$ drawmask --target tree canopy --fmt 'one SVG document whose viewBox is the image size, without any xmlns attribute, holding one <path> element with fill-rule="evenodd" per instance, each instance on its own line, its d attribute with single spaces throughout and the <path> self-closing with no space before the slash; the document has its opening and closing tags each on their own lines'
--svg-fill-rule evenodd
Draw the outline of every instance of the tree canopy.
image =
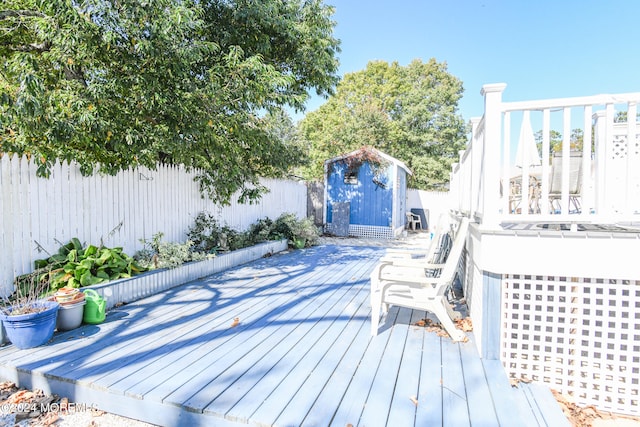
<svg viewBox="0 0 640 427">
<path fill-rule="evenodd" d="M 159 162 L 182 164 L 201 171 L 198 177 L 204 192 L 219 202 L 228 202 L 237 190 L 241 200 L 250 200 L 260 195 L 259 176 L 281 176 L 302 157 L 299 146 L 282 139 L 274 129 L 284 107 L 302 111 L 310 89 L 328 97 L 337 83 L 339 41 L 333 37 L 332 9 L 319 0 L 118 0 L 5 0 L 0 8 L 0 151 L 30 155 L 40 164 L 39 173 L 46 176 L 55 159 L 78 161 L 84 175 L 99 170 L 110 174 L 137 164 L 153 168 Z"/>
<path fill-rule="evenodd" d="M 440 189 L 448 183 L 451 166 L 458 158 L 458 151 L 464 147 L 466 139 L 466 127 L 462 118 L 457 112 L 457 105 L 463 93 L 462 82 L 447 71 L 446 63 L 438 63 L 434 58 L 425 63 L 416 59 L 404 68 L 396 62 L 374 61 L 369 63 L 365 70 L 345 75 L 332 97 L 316 111 L 308 113 L 300 124 L 301 135 L 309 142 L 310 164 L 302 171 L 305 177 L 311 179 L 322 179 L 324 160 L 364 146 L 372 146 L 406 163 L 414 173 L 410 182 L 411 187 L 426 189 Z"/>
</svg>

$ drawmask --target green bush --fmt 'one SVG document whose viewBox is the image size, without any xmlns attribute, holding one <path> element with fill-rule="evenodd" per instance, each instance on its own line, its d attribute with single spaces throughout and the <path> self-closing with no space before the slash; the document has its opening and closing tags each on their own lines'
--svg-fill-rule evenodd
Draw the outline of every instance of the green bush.
<svg viewBox="0 0 640 427">
<path fill-rule="evenodd" d="M 162 241 L 163 233 L 159 232 L 154 235 L 150 241 L 143 239 L 140 240 L 143 245 L 143 249 L 137 252 L 133 257 L 138 261 L 140 265 L 148 269 L 167 268 L 171 268 L 176 267 L 186 262 L 195 261 L 199 261 L 207 258 L 208 254 L 194 250 L 194 244 L 190 239 L 183 243 L 174 243 Z"/>
<path fill-rule="evenodd" d="M 58 253 L 47 258 L 34 261 L 35 270 L 31 273 L 17 277 L 16 284 L 21 289 L 36 282 L 50 293 L 54 292 L 63 287 L 72 287 L 76 288 L 93 285 L 117 279 L 130 277 L 147 269 L 140 265 L 131 257 L 124 253 L 121 247 L 112 248 L 90 245 L 83 247 L 78 238 L 73 238 L 70 242 L 60 247 Z"/>
<path fill-rule="evenodd" d="M 194 224 L 188 229 L 187 236 L 189 240 L 193 242 L 194 251 L 196 251 L 214 254 L 220 249 L 219 244 L 221 230 L 213 215 L 205 212 L 200 212 L 194 220 Z"/>
</svg>

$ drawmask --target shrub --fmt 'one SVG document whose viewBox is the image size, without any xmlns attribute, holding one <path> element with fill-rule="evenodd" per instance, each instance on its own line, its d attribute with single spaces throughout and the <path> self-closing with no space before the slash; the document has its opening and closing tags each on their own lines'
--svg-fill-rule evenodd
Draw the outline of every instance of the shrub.
<svg viewBox="0 0 640 427">
<path fill-rule="evenodd" d="M 63 287 L 72 287 L 76 288 L 93 285 L 121 278 L 127 278 L 146 270 L 146 268 L 140 265 L 131 257 L 124 253 L 121 247 L 112 248 L 90 245 L 84 247 L 77 238 L 73 238 L 70 242 L 60 247 L 57 253 L 48 258 L 34 261 L 35 270 L 31 273 L 17 277 L 16 284 L 18 289 L 37 284 L 49 293 L 54 292 Z"/>
<path fill-rule="evenodd" d="M 193 241 L 189 240 L 183 243 L 174 243 L 162 241 L 163 233 L 159 232 L 154 235 L 150 241 L 143 239 L 139 240 L 143 243 L 143 249 L 137 252 L 134 256 L 142 266 L 148 269 L 161 268 L 172 268 L 191 261 L 199 261 L 207 258 L 208 254 L 203 252 L 195 251 Z"/>
<path fill-rule="evenodd" d="M 187 236 L 189 240 L 193 242 L 194 250 L 202 252 L 215 254 L 219 250 L 220 240 L 220 236 L 221 230 L 213 215 L 205 212 L 200 212 L 194 220 L 194 224 L 188 229 Z"/>
</svg>

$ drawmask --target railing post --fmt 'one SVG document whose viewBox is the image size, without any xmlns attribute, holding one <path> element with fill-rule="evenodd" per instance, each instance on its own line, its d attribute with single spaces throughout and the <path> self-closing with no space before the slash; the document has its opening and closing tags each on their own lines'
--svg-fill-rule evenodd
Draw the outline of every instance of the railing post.
<svg viewBox="0 0 640 427">
<path fill-rule="evenodd" d="M 481 144 L 478 140 L 477 132 L 482 118 L 476 117 L 470 119 L 472 129 L 470 146 L 467 148 L 471 150 L 470 168 L 471 180 L 470 178 L 469 200 L 470 214 L 472 218 L 476 215 L 479 209 L 478 202 L 478 197 L 480 188 L 481 154 L 479 147 Z"/>
<path fill-rule="evenodd" d="M 505 83 L 483 85 L 481 93 L 484 97 L 484 130 L 482 162 L 482 214 L 482 228 L 498 228 L 500 214 L 500 193 L 501 133 L 502 113 L 501 109 L 502 93 L 506 87 Z"/>
<path fill-rule="evenodd" d="M 607 156 L 606 131 L 605 118 L 606 112 L 602 110 L 593 114 L 595 125 L 594 133 L 595 135 L 595 153 L 594 157 L 595 163 L 595 180 L 594 184 L 595 200 L 595 210 L 598 215 L 603 215 L 606 213 L 605 202 L 606 193 L 605 192 L 606 164 Z"/>
</svg>

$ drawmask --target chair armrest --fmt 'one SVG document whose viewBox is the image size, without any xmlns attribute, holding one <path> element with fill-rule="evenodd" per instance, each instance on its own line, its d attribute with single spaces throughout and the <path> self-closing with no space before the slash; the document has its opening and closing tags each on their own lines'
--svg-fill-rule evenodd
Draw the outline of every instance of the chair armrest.
<svg viewBox="0 0 640 427">
<path fill-rule="evenodd" d="M 412 255 L 425 256 L 428 254 L 428 250 L 418 249 L 420 250 L 402 249 L 395 248 L 391 248 L 386 250 L 386 255 Z"/>
<path fill-rule="evenodd" d="M 433 263 L 429 263 L 419 259 L 415 259 L 393 258 L 387 259 L 383 257 L 381 260 L 382 263 L 386 265 L 391 265 L 396 267 L 419 268 L 423 270 L 443 269 L 447 264 Z"/>
</svg>

